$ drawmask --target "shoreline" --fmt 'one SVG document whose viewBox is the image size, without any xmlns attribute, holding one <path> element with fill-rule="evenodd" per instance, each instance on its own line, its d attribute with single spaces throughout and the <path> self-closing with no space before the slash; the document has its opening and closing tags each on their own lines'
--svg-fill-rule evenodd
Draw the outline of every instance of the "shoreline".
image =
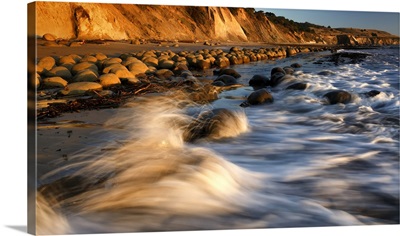
<svg viewBox="0 0 400 236">
<path fill-rule="evenodd" d="M 137 45 L 126 42 L 106 41 L 99 43 L 93 42 L 74 47 L 64 46 L 44 46 L 39 44 L 47 41 L 40 39 L 35 42 L 37 46 L 36 59 L 48 57 L 53 57 L 57 62 L 59 58 L 71 55 L 76 55 L 82 58 L 88 55 L 102 54 L 107 55 L 106 59 L 134 57 L 140 52 L 158 51 L 161 55 L 166 52 L 178 55 L 182 52 L 195 55 L 201 54 L 202 61 L 206 61 L 206 55 L 210 56 L 209 52 L 218 50 L 224 54 L 212 55 L 214 60 L 222 55 L 226 55 L 240 58 L 240 62 L 232 62 L 230 56 L 227 64 L 219 64 L 212 62 L 205 67 L 185 61 L 185 70 L 191 73 L 191 77 L 195 79 L 203 78 L 202 86 L 213 83 L 211 78 L 206 79 L 220 68 L 229 68 L 233 65 L 244 64 L 256 61 L 273 60 L 289 57 L 294 57 L 298 54 L 322 51 L 336 52 L 337 48 L 344 48 L 318 44 L 273 44 L 246 42 L 228 42 L 209 45 L 202 43 L 181 43 L 177 46 L 172 42 L 156 42 Z M 108 88 L 103 86 L 103 90 L 108 90 L 109 94 L 105 95 L 92 90 L 78 96 L 61 95 L 61 87 L 51 89 L 41 86 L 43 78 L 49 77 L 45 70 L 38 74 L 40 82 L 36 86 L 36 96 L 37 100 L 35 105 L 36 113 L 36 119 L 41 120 L 58 116 L 66 112 L 74 112 L 82 110 L 87 110 L 111 108 L 116 108 L 123 104 L 125 100 L 132 97 L 154 92 L 159 93 L 170 91 L 177 86 L 181 86 L 186 78 L 180 77 L 180 71 L 169 68 L 170 77 L 159 76 L 156 72 L 167 69 L 154 66 L 152 72 L 147 72 L 136 75 L 138 82 L 132 83 L 121 80 L 118 85 Z M 195 96 L 201 96 L 204 102 L 210 102 L 209 95 L 211 88 Z M 95 64 L 98 68 L 96 73 L 98 77 L 103 74 L 103 65 L 99 59 Z M 70 79 L 63 85 L 64 90 L 68 90 L 68 85 L 75 82 Z M 197 92 L 187 86 L 178 88 L 189 92 Z M 175 60 L 175 66 L 181 63 Z M 254 56 L 250 61 L 249 56 Z M 58 61 L 54 66 L 59 66 Z M 247 57 L 246 61 L 242 57 Z M 151 79 L 155 77 L 157 80 Z"/>
<path fill-rule="evenodd" d="M 236 46 L 250 49 L 261 48 L 288 47 L 303 47 L 316 48 L 341 49 L 339 48 L 348 49 L 366 49 L 383 47 L 388 45 L 377 46 L 371 45 L 348 46 L 344 45 L 333 45 L 313 43 L 274 43 L 252 42 L 228 42 L 214 43 L 210 45 L 207 45 L 203 42 L 155 42 L 149 42 L 142 44 L 132 44 L 128 42 L 120 41 L 102 41 L 98 44 L 99 40 L 73 47 L 64 45 L 50 46 L 43 46 L 47 41 L 40 39 L 36 39 L 36 45 L 37 49 L 36 54 L 36 59 L 40 59 L 47 56 L 64 56 L 70 54 L 75 54 L 83 56 L 83 55 L 97 53 L 103 53 L 110 57 L 117 57 L 124 53 L 154 50 L 159 50 L 163 51 L 170 50 L 173 52 L 188 51 L 192 51 L 208 49 L 208 50 L 215 49 L 229 50 L 229 48 Z M 173 46 L 177 44 L 177 47 Z"/>
</svg>

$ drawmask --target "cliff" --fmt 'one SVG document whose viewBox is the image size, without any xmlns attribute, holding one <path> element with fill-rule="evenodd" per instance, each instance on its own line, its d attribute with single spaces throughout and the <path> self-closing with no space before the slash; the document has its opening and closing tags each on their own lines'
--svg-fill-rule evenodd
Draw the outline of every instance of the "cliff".
<svg viewBox="0 0 400 236">
<path fill-rule="evenodd" d="M 262 12 L 256 12 L 251 8 L 202 7 L 184 6 L 167 6 L 119 4 L 80 3 L 74 2 L 36 2 L 36 35 L 40 37 L 47 33 L 52 34 L 61 39 L 94 40 L 94 39 L 119 40 L 141 39 L 167 41 L 197 41 L 254 42 L 279 43 L 314 43 L 325 44 L 372 45 L 399 44 L 399 38 L 385 32 L 365 30 L 361 36 L 356 34 L 352 31 L 348 32 L 342 29 L 333 29 L 322 27 L 308 27 L 305 31 L 282 24 L 272 22 L 270 17 Z"/>
</svg>

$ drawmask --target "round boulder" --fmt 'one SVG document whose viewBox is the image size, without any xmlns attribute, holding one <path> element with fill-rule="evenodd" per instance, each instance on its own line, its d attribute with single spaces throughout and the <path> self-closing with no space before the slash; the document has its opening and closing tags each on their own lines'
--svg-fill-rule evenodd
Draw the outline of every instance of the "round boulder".
<svg viewBox="0 0 400 236">
<path fill-rule="evenodd" d="M 271 76 L 270 85 L 273 87 L 277 86 L 280 82 L 282 82 L 284 77 L 286 74 L 281 72 L 277 72 L 275 73 Z"/>
<path fill-rule="evenodd" d="M 269 78 L 263 75 L 254 75 L 250 81 L 249 80 L 249 85 L 255 89 L 255 90 L 269 86 L 270 86 L 270 82 Z"/>
<path fill-rule="evenodd" d="M 237 79 L 238 78 L 242 77 L 241 76 L 237 71 L 231 68 L 226 68 L 222 69 L 218 71 L 214 71 L 214 73 L 215 73 L 219 76 L 225 75 L 229 75 L 232 76 Z"/>
<path fill-rule="evenodd" d="M 285 70 L 283 68 L 279 67 L 274 67 L 271 71 L 271 75 L 272 77 L 275 73 L 279 73 L 286 74 Z"/>
<path fill-rule="evenodd" d="M 144 73 L 148 70 L 149 70 L 148 66 L 144 63 L 140 61 L 136 61 L 138 62 L 134 62 L 128 65 L 127 66 L 128 69 L 132 74 L 134 76 L 138 74 Z"/>
<path fill-rule="evenodd" d="M 103 87 L 108 87 L 113 85 L 120 84 L 121 82 L 118 76 L 112 73 L 108 73 L 110 74 L 104 74 L 99 77 L 100 83 Z"/>
<path fill-rule="evenodd" d="M 307 83 L 303 83 L 299 82 L 300 83 L 296 83 L 291 85 L 286 88 L 286 90 L 305 90 L 307 87 L 308 86 Z"/>
<path fill-rule="evenodd" d="M 220 109 L 215 109 L 201 113 L 199 116 L 190 123 L 184 133 L 184 140 L 188 142 L 192 142 L 202 138 L 211 139 L 218 139 L 230 137 L 234 137 L 244 132 L 248 129 L 247 120 L 242 118 L 241 114 L 224 108 L 218 108 Z"/>
<path fill-rule="evenodd" d="M 46 57 L 41 58 L 38 63 L 37 65 L 38 67 L 42 67 L 43 69 L 50 70 L 55 66 L 56 62 L 54 58 L 50 56 L 46 56 Z"/>
<path fill-rule="evenodd" d="M 68 83 L 67 81 L 60 77 L 49 77 L 42 80 L 42 86 L 48 88 L 64 88 Z"/>
<path fill-rule="evenodd" d="M 79 63 L 74 65 L 71 70 L 71 73 L 74 75 L 78 74 L 81 71 L 89 69 L 93 71 L 98 71 L 98 68 L 94 63 L 90 62 L 81 62 Z"/>
<path fill-rule="evenodd" d="M 292 66 L 291 67 L 295 68 L 299 68 L 303 66 L 302 65 L 298 63 L 294 63 L 290 65 Z"/>
<path fill-rule="evenodd" d="M 57 66 L 53 68 L 50 71 L 46 71 L 45 74 L 46 77 L 60 77 L 64 79 L 64 80 L 71 81 L 72 77 L 72 75 L 70 71 L 66 67 L 62 66 Z"/>
<path fill-rule="evenodd" d="M 73 78 L 72 81 L 77 82 L 94 82 L 98 80 L 98 76 L 97 72 L 94 71 L 90 69 L 86 69 L 86 70 L 79 71 Z"/>
<path fill-rule="evenodd" d="M 253 105 L 258 105 L 266 103 L 272 103 L 274 100 L 271 94 L 265 89 L 259 89 L 250 94 L 247 99 L 248 104 Z"/>
<path fill-rule="evenodd" d="M 173 69 L 175 64 L 176 63 L 172 60 L 163 60 L 161 61 L 160 61 L 158 66 L 159 66 L 160 69 Z"/>
<path fill-rule="evenodd" d="M 327 100 L 329 104 L 334 104 L 341 103 L 345 104 L 350 102 L 352 98 L 351 94 L 349 92 L 341 90 L 336 90 L 338 91 L 333 91 L 326 93 L 323 97 Z"/>
<path fill-rule="evenodd" d="M 223 82 L 225 86 L 229 86 L 233 85 L 238 84 L 236 78 L 230 75 L 223 75 L 221 76 L 220 76 L 216 79 L 214 80 L 213 85 L 217 82 Z"/>
</svg>

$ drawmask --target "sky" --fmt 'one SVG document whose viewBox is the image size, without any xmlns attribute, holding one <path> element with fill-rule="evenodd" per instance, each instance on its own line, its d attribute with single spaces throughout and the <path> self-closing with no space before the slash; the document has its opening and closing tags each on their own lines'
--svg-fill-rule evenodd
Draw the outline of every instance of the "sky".
<svg viewBox="0 0 400 236">
<path fill-rule="evenodd" d="M 399 12 L 377 12 L 355 11 L 343 11 L 321 10 L 308 10 L 302 9 L 298 10 L 292 9 L 278 9 L 256 8 L 257 12 L 259 10 L 266 12 L 271 12 L 278 16 L 283 16 L 288 19 L 301 23 L 307 22 L 328 27 L 337 28 L 345 27 L 349 28 L 374 29 L 382 30 L 390 33 L 399 36 Z"/>
</svg>

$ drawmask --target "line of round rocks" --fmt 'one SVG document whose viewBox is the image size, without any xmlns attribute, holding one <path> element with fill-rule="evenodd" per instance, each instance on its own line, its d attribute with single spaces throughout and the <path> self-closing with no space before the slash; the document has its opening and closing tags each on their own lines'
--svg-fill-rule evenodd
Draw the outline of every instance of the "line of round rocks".
<svg viewBox="0 0 400 236">
<path fill-rule="evenodd" d="M 64 56 L 56 57 L 49 56 L 42 58 L 37 62 L 36 71 L 37 71 L 35 84 L 38 90 L 50 88 L 60 88 L 59 95 L 82 95 L 89 91 L 94 90 L 103 94 L 111 94 L 106 88 L 123 83 L 134 84 L 144 82 L 148 82 L 149 77 L 161 80 L 170 80 L 179 81 L 192 80 L 196 79 L 190 70 L 204 70 L 212 68 L 226 68 L 232 65 L 243 64 L 258 61 L 285 57 L 294 55 L 301 52 L 328 50 L 327 48 L 283 47 L 251 49 L 232 47 L 228 52 L 221 49 L 206 49 L 194 51 L 188 51 L 174 52 L 170 50 L 165 51 L 153 50 L 122 54 L 118 57 L 109 57 L 102 53 L 83 55 L 72 54 Z M 232 80 L 228 77 L 220 78 L 219 85 L 232 85 Z M 226 74 L 226 76 L 235 76 L 230 74 Z"/>
<path fill-rule="evenodd" d="M 295 68 L 299 68 L 302 66 L 296 62 L 291 65 L 286 67 L 276 67 L 272 68 L 270 77 L 263 75 L 255 75 L 251 78 L 249 82 L 249 86 L 253 87 L 254 91 L 248 96 L 246 101 L 241 104 L 242 107 L 246 107 L 252 105 L 257 105 L 271 103 L 275 100 L 270 92 L 265 88 L 271 87 L 275 87 L 281 84 L 286 84 L 286 90 L 305 90 L 308 86 L 308 84 L 298 80 L 299 79 L 294 76 Z M 352 98 L 353 98 L 351 93 L 344 90 L 334 90 L 325 93 L 322 97 L 325 104 L 336 104 L 340 103 L 345 104 L 351 102 Z M 372 90 L 365 93 L 361 93 L 358 95 L 365 97 L 373 97 L 381 93 L 376 90 Z"/>
</svg>

